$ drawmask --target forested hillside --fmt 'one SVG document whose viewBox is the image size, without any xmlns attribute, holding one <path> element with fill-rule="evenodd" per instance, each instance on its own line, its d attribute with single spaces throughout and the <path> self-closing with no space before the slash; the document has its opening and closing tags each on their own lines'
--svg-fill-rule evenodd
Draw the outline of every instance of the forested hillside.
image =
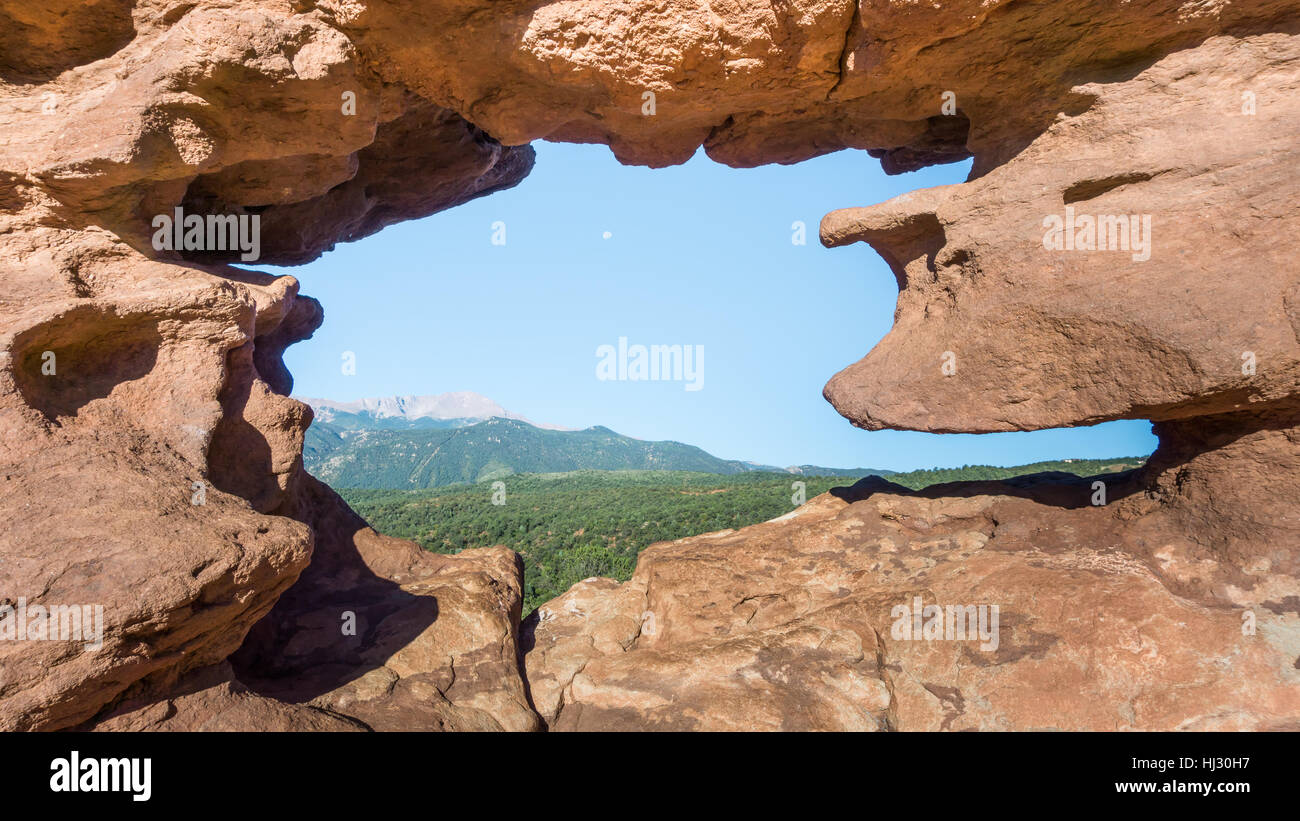
<svg viewBox="0 0 1300 821">
<path fill-rule="evenodd" d="M 857 477 L 797 475 L 763 472 L 728 475 L 666 471 L 584 471 L 568 473 L 512 476 L 494 489 L 493 482 L 411 491 L 376 489 L 339 489 L 347 501 L 380 532 L 417 541 L 424 549 L 453 553 L 465 548 L 504 545 L 521 553 L 525 564 L 525 613 L 568 589 L 573 583 L 592 576 L 608 576 L 624 581 L 632 574 L 639 551 L 650 544 L 768 520 L 794 509 L 795 482 L 803 482 L 806 499 L 854 481 Z M 1063 471 L 1085 476 L 1140 466 L 1142 458 L 1121 459 L 1044 462 L 1009 468 L 974 466 L 890 475 L 888 480 L 915 489 L 946 481 L 1002 478 L 1046 471 Z"/>
<path fill-rule="evenodd" d="M 309 428 L 304 445 L 304 463 L 308 471 L 335 487 L 413 489 L 486 481 L 516 474 L 565 472 L 584 470 L 647 470 L 688 471 L 728 475 L 764 470 L 780 472 L 780 468 L 735 460 L 720 459 L 695 446 L 672 441 L 646 441 L 624 436 L 602 426 L 575 431 L 542 429 L 519 420 L 496 418 L 466 426 L 452 427 L 453 421 L 384 422 L 382 429 L 359 424 L 356 417 L 348 417 L 341 423 L 317 421 Z M 891 473 L 887 471 L 849 469 L 834 472 L 855 475 Z M 822 469 L 805 466 L 804 473 L 818 472 Z"/>
</svg>

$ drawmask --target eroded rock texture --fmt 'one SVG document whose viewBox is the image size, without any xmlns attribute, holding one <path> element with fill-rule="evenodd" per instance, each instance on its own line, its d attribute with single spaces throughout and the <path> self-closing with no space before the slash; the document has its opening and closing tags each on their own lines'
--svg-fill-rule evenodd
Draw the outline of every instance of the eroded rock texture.
<svg viewBox="0 0 1300 821">
<path fill-rule="evenodd" d="M 103 647 L 84 653 L 82 642 L 0 641 L 0 729 L 54 729 L 80 725 L 117 709 L 114 727 L 155 726 L 154 709 L 126 718 L 119 707 L 170 697 L 174 728 L 260 726 L 258 705 L 279 704 L 212 673 L 309 566 L 340 568 L 336 583 L 353 585 L 348 600 L 335 609 L 330 589 L 319 590 L 339 656 L 355 666 L 336 686 L 391 670 L 387 688 L 410 700 L 417 691 L 429 723 L 523 729 L 534 724 L 516 662 L 511 625 L 518 623 L 518 570 L 504 556 L 422 557 L 413 546 L 348 529 L 352 513 L 302 472 L 301 446 L 311 409 L 287 397 L 293 381 L 279 358 L 286 346 L 309 336 L 322 320 L 321 306 L 300 294 L 294 277 L 264 274 L 222 265 L 240 252 L 155 250 L 153 216 L 184 212 L 259 216 L 263 237 L 261 262 L 300 262 L 314 257 L 337 242 L 519 182 L 532 166 L 530 147 L 506 148 L 454 113 L 387 84 L 365 67 L 347 37 L 286 3 L 5 4 L 3 15 L 22 21 L 0 39 L 0 598 L 13 605 L 102 605 Z M 330 722 L 338 698 L 294 725 L 288 708 L 266 707 L 275 726 L 367 726 L 366 719 Z M 362 638 L 342 643 L 341 610 L 356 611 Z M 468 668 L 455 684 L 444 681 L 454 659 Z M 487 684 L 481 655 L 502 656 Z M 436 601 L 460 599 L 450 615 L 436 615 Z"/>
<path fill-rule="evenodd" d="M 1058 476 L 1002 483 L 939 486 L 917 494 L 875 479 L 835 495 L 825 494 L 775 522 L 657 545 L 645 551 L 630 583 L 588 580 L 543 607 L 526 626 L 528 675 L 539 712 L 558 730 L 690 729 L 729 730 L 1297 729 L 1300 695 L 1296 682 L 1294 613 L 1283 598 L 1257 604 L 1256 635 L 1243 637 L 1241 610 L 1174 592 L 1160 563 L 1142 560 L 1151 532 L 1126 520 L 1122 505 L 1102 509 L 1088 504 L 1090 483 Z M 927 640 L 895 633 L 896 606 L 999 605 L 997 640 Z M 1111 488 L 1116 495 L 1132 491 L 1121 478 Z"/>
<path fill-rule="evenodd" d="M 1300 272 L 1295 261 L 1300 6 L 1292 0 L 1084 3 L 970 0 L 936 3 L 799 0 L 789 5 L 598 0 L 418 2 L 102 0 L 93 3 L 0 1 L 0 600 L 15 605 L 103 605 L 103 647 L 88 654 L 79 642 L 0 640 L 0 729 L 765 729 L 1295 729 L 1300 718 L 1300 513 Z M 796 161 L 841 148 L 870 150 L 892 172 L 974 156 L 971 181 L 828 214 L 821 229 L 826 245 L 866 241 L 891 265 L 901 285 L 895 328 L 873 351 L 830 381 L 825 396 L 859 427 L 978 432 L 1152 418 L 1162 443 L 1144 471 L 1112 481 L 1102 506 L 1093 483 L 1060 477 L 914 493 L 872 484 L 817 499 L 775 523 L 650 548 L 628 584 L 588 579 L 519 626 L 519 562 L 492 546 L 444 558 L 374 533 L 301 466 L 310 409 L 294 401 L 281 353 L 324 321 L 295 278 L 248 271 L 242 248 L 158 248 L 154 218 L 176 212 L 259 220 L 259 263 L 303 263 L 334 245 L 520 182 L 535 138 L 607 143 L 622 161 L 665 166 L 704 150 L 733 166 Z M 921 599 L 924 604 L 1000 606 L 999 643 L 895 638 L 893 608 Z"/>
</svg>

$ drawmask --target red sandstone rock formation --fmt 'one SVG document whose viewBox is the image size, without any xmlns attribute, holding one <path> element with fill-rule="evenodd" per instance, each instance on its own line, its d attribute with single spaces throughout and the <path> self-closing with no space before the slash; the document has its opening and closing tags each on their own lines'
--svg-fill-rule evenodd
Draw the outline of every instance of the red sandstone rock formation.
<svg viewBox="0 0 1300 821">
<path fill-rule="evenodd" d="M 802 0 L 790 5 L 609 2 L 180 2 L 176 0 L 28 3 L 0 0 L 0 552 L 0 600 L 105 607 L 104 647 L 91 654 L 72 642 L 0 641 L 0 729 L 516 729 L 782 728 L 893 729 L 1271 729 L 1300 727 L 1300 513 L 1300 274 L 1293 255 L 1300 106 L 1300 7 L 1292 0 L 1094 4 L 970 0 L 941 4 Z M 294 279 L 246 271 L 239 249 L 156 249 L 156 215 L 221 213 L 260 221 L 260 262 L 304 263 L 334 245 L 517 183 L 532 166 L 531 139 L 606 142 L 623 162 L 671 165 L 703 146 L 714 159 L 738 166 L 795 161 L 846 147 L 872 151 L 893 172 L 974 155 L 971 181 L 828 214 L 821 231 L 827 245 L 867 241 L 891 264 L 901 284 L 895 328 L 870 354 L 832 379 L 825 395 L 854 425 L 941 431 L 1013 430 L 1153 418 L 1162 444 L 1144 471 L 1111 483 L 1107 505 L 1092 506 L 1093 484 L 1062 479 L 936 488 L 917 495 L 875 484 L 814 500 L 780 521 L 650 548 L 628 584 L 590 579 L 544 607 L 519 630 L 519 564 L 501 548 L 438 557 L 373 532 L 301 466 L 301 445 L 311 410 L 293 400 L 281 353 L 324 319 Z M 922 603 L 1000 605 L 998 647 L 894 637 L 895 606 Z M 1137 216 L 1150 248 L 1085 252 L 1053 248 L 1044 221 L 1069 214 Z"/>
<path fill-rule="evenodd" d="M 1288 579 L 1273 578 L 1253 591 L 1257 633 L 1243 636 L 1243 608 L 1177 594 L 1166 577 L 1184 540 L 1127 516 L 1124 506 L 1093 507 L 1090 482 L 1060 476 L 1046 480 L 938 486 L 916 494 L 874 479 L 841 496 L 824 494 L 774 522 L 656 545 L 644 551 L 632 581 L 587 580 L 546 605 L 524 626 L 527 672 L 536 706 L 553 730 L 697 729 L 702 730 L 1236 730 L 1297 729 L 1300 700 L 1294 654 L 1295 599 Z M 997 640 L 930 640 L 898 630 L 898 606 L 954 606 L 998 606 Z M 1147 556 L 1158 538 L 1167 546 L 1153 559 Z M 1137 492 L 1116 482 L 1113 495 Z"/>
</svg>

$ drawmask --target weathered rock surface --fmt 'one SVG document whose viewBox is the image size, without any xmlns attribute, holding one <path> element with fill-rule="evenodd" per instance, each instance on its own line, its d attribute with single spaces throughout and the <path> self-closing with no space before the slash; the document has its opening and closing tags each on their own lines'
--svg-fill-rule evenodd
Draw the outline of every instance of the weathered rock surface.
<svg viewBox="0 0 1300 821">
<path fill-rule="evenodd" d="M 6 604 L 103 606 L 103 648 L 85 653 L 82 642 L 0 640 L 0 725 L 6 729 L 55 728 L 80 723 L 118 697 L 161 691 L 190 670 L 219 663 L 240 646 L 244 633 L 263 617 L 309 561 L 314 536 L 306 525 L 271 513 L 290 492 L 301 463 L 303 406 L 269 390 L 248 364 L 258 331 L 270 331 L 301 304 L 292 277 L 230 276 L 150 261 L 93 233 L 81 238 L 49 230 L 8 240 L 4 295 L 0 303 L 0 509 L 0 575 Z M 77 297 L 61 265 L 93 257 L 94 297 Z M 241 460 L 204 459 L 206 454 L 225 446 L 243 448 Z"/>
<path fill-rule="evenodd" d="M 938 4 L 804 0 L 782 6 L 569 0 L 422 2 L 110 0 L 91 4 L 0 0 L 0 556 L 3 603 L 104 606 L 103 648 L 85 653 L 81 641 L 0 641 L 0 729 L 353 729 L 838 728 L 1297 728 L 1300 513 L 1300 276 L 1289 239 L 1296 230 L 1300 71 L 1296 0 L 1092 4 L 969 0 Z M 815 500 L 786 520 L 651 548 L 628 584 L 589 579 L 519 627 L 519 563 L 502 548 L 435 557 L 374 533 L 300 466 L 309 408 L 294 401 L 281 354 L 324 320 L 294 279 L 231 267 L 248 249 L 156 246 L 156 217 L 176 213 L 259 219 L 259 263 L 305 263 L 334 245 L 517 183 L 531 169 L 533 138 L 607 143 L 624 162 L 671 165 L 699 149 L 733 166 L 796 161 L 846 147 L 869 150 L 892 172 L 974 156 L 971 181 L 829 214 L 821 230 L 827 245 L 867 241 L 892 265 L 901 286 L 895 329 L 867 357 L 829 382 L 826 397 L 856 425 L 974 433 L 1153 418 L 1162 443 L 1145 470 L 1112 487 L 1108 505 L 1092 506 L 1090 484 L 1063 480 L 941 489 L 917 495 L 882 486 Z M 893 638 L 891 609 L 919 597 L 927 604 L 997 604 L 1004 615 L 999 648 Z M 1075 214 L 1138 216 L 1151 253 L 1048 248 L 1045 218 Z"/>
<path fill-rule="evenodd" d="M 1071 86 L 1202 41 L 1213 33 L 1279 30 L 1296 22 L 1295 1 L 1191 2 L 1184 0 L 1094 4 L 973 0 L 939 3 L 802 0 L 793 6 L 677 0 L 651 5 L 624 0 L 525 0 L 521 2 L 352 2 L 322 0 L 315 6 L 352 41 L 385 81 L 403 86 L 464 116 L 510 145 L 540 139 L 606 143 L 624 162 L 665 165 L 686 161 L 702 144 L 719 161 L 739 165 L 797 161 L 845 147 L 875 150 L 902 169 L 975 153 L 979 167 L 989 167 L 1015 152 L 1071 103 Z M 940 112 L 944 93 L 951 92 L 972 133 L 952 129 Z"/>
<path fill-rule="evenodd" d="M 831 246 L 866 240 L 890 263 L 901 287 L 893 329 L 866 357 L 831 380 L 825 396 L 859 427 L 972 432 L 1041 429 L 1128 418 L 1162 421 L 1295 404 L 1300 391 L 1300 289 L 1292 237 L 1300 228 L 1300 198 L 1285 184 L 1300 168 L 1300 37 L 1276 34 L 1242 38 L 1219 37 L 1162 59 L 1126 80 L 1079 85 L 1072 91 L 1079 113 L 1063 112 L 1044 132 L 1007 162 L 966 183 L 916 191 L 872 207 L 834 211 L 823 219 L 822 239 Z M 1067 216 L 1067 208 L 1079 223 L 1075 239 L 1086 240 L 1084 218 L 1102 221 L 1094 249 L 1045 247 L 1045 219 Z"/>
<path fill-rule="evenodd" d="M 236 679 L 228 663 L 199 670 L 178 682 L 164 699 L 142 698 L 124 701 L 110 714 L 88 727 L 98 732 L 235 732 L 253 729 L 271 732 L 316 732 L 321 731 L 364 732 L 365 725 L 314 707 L 292 704 L 255 694 Z"/>
<path fill-rule="evenodd" d="M 312 519 L 331 504 L 302 472 L 301 446 L 311 409 L 287 397 L 293 383 L 280 358 L 286 346 L 310 335 L 323 319 L 319 304 L 298 294 L 297 281 L 220 265 L 241 251 L 155 249 L 153 216 L 172 213 L 255 215 L 262 221 L 261 262 L 302 262 L 343 241 L 517 182 L 532 166 L 530 147 L 506 148 L 456 115 L 375 78 L 339 31 L 282 3 L 139 3 L 46 6 L 4 3 L 1 18 L 19 22 L 0 38 L 0 233 L 0 485 L 0 597 L 7 603 L 103 606 L 103 649 L 85 653 L 80 642 L 0 641 L 0 728 L 57 730 L 114 712 L 113 727 L 157 727 L 155 707 L 123 710 L 174 693 L 168 727 L 259 726 L 259 714 L 274 726 L 363 727 L 368 723 L 261 697 L 233 678 L 189 692 L 190 681 L 229 658 L 309 563 L 315 547 L 337 568 L 355 530 L 317 533 Z M 518 622 L 517 569 L 503 556 L 449 560 L 411 556 L 414 546 L 382 543 L 371 558 L 394 550 L 405 556 L 414 590 L 369 572 L 353 603 L 410 644 L 367 636 L 355 676 L 394 665 L 394 692 L 416 693 L 425 714 L 442 687 L 447 725 L 525 729 L 538 723 L 523 694 L 510 626 Z M 459 603 L 426 635 L 436 598 Z M 453 660 L 464 664 L 458 683 L 447 682 Z M 392 598 L 381 614 L 365 596 Z M 504 667 L 478 657 L 503 654 Z"/>
<path fill-rule="evenodd" d="M 1090 482 L 1057 476 L 996 483 L 941 486 L 916 494 L 878 479 L 817 498 L 774 522 L 657 545 L 644 551 L 632 581 L 588 580 L 542 608 L 526 628 L 527 668 L 538 708 L 554 730 L 1012 730 L 1250 730 L 1300 728 L 1300 635 L 1294 574 L 1279 575 L 1271 592 L 1224 589 L 1225 599 L 1173 594 L 1168 577 L 1200 570 L 1173 557 L 1187 540 L 1167 535 L 1156 559 L 1143 560 L 1153 534 L 1121 504 L 1094 508 Z M 927 640 L 896 635 L 897 608 L 919 600 L 928 607 L 998 605 L 996 643 L 956 633 Z M 1135 492 L 1133 476 L 1110 479 L 1114 495 Z M 1255 628 L 1245 635 L 1247 611 Z"/>
<path fill-rule="evenodd" d="M 467 550 L 454 556 L 427 553 L 410 542 L 374 533 L 329 487 L 308 476 L 293 517 L 309 522 L 318 539 L 312 563 L 232 658 L 238 677 L 257 691 L 288 702 L 302 703 L 356 719 L 375 730 L 530 730 L 540 728 L 540 720 L 529 705 L 517 651 L 522 599 L 522 563 L 516 553 L 502 548 Z"/>
</svg>

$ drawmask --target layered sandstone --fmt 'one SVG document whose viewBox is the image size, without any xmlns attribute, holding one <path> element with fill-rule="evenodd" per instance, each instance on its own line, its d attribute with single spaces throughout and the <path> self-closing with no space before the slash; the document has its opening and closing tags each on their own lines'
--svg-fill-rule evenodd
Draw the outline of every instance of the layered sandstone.
<svg viewBox="0 0 1300 821">
<path fill-rule="evenodd" d="M 1295 0 L 1094 4 L 968 0 L 939 4 L 803 0 L 784 6 L 599 0 L 411 2 L 105 0 L 94 4 L 0 1 L 0 550 L 0 600 L 104 606 L 103 648 L 88 654 L 75 642 L 0 641 L 0 729 L 211 729 L 639 729 L 1294 728 L 1300 712 L 1300 521 L 1292 498 L 1300 476 L 1300 278 L 1289 239 L 1297 224 L 1300 51 Z M 587 580 L 519 626 L 519 563 L 502 548 L 436 557 L 370 531 L 330 490 L 302 472 L 301 446 L 311 409 L 294 401 L 281 354 L 325 319 L 294 278 L 250 271 L 237 248 L 157 248 L 154 218 L 181 212 L 259 220 L 259 263 L 302 263 L 343 242 L 520 182 L 534 162 L 529 140 L 604 142 L 622 161 L 665 166 L 704 150 L 732 166 L 795 161 L 843 148 L 870 150 L 892 172 L 974 156 L 971 180 L 878 203 L 828 203 L 824 243 L 869 242 L 893 268 L 901 286 L 895 328 L 866 357 L 830 380 L 825 395 L 854 425 L 949 432 L 1024 430 L 1129 418 L 1153 419 L 1162 444 L 1143 472 L 1114 481 L 1102 506 L 1091 483 L 1062 479 L 933 489 L 919 495 L 875 484 L 817 499 L 780 521 L 648 549 L 630 583 Z M 918 597 L 926 604 L 998 604 L 1004 616 L 999 647 L 894 639 L 891 610 Z M 1045 219 L 1070 214 L 1137 217 L 1149 247 L 1085 252 L 1044 244 Z"/>
<path fill-rule="evenodd" d="M 0 727 L 53 729 L 81 724 L 122 704 L 138 704 L 184 688 L 230 657 L 317 555 L 357 553 L 353 530 L 316 531 L 313 517 L 351 514 L 336 498 L 317 499 L 301 464 L 302 437 L 312 411 L 288 397 L 293 381 L 279 358 L 286 346 L 309 336 L 324 318 L 319 304 L 299 294 L 297 280 L 221 265 L 239 252 L 155 250 L 153 216 L 183 212 L 258 216 L 263 230 L 260 261 L 296 262 L 312 258 L 332 245 L 518 182 L 531 167 L 532 149 L 504 147 L 458 116 L 381 81 L 362 64 L 348 39 L 317 18 L 280 3 L 126 4 L 34 8 L 6 3 L 4 14 L 23 23 L 0 40 L 3 260 L 0 264 L 0 517 L 0 597 L 10 604 L 102 605 L 105 615 L 104 646 L 93 654 L 70 642 L 0 642 Z M 508 561 L 410 556 L 413 545 L 381 542 L 367 553 L 373 563 L 405 561 L 417 589 L 402 593 L 375 622 L 394 624 L 406 614 L 402 638 L 417 645 L 439 588 L 423 578 L 438 573 L 456 589 L 504 589 L 494 597 L 459 593 L 470 602 L 460 611 L 485 633 L 459 635 L 436 656 L 399 665 L 394 682 L 485 646 L 507 643 L 492 682 L 505 694 L 499 720 L 483 686 L 467 697 L 465 724 L 526 728 L 537 720 L 526 706 L 508 626 L 517 621 L 519 573 Z M 401 588 L 386 577 L 357 592 L 352 608 L 368 616 L 377 587 Z M 357 678 L 385 663 L 354 659 Z M 343 639 L 336 614 L 329 634 Z M 65 47 L 39 48 L 42 37 Z"/>
<path fill-rule="evenodd" d="M 814 499 L 778 521 L 656 545 L 643 553 L 633 580 L 623 585 L 591 579 L 544 606 L 526 626 L 527 670 L 538 709 L 555 730 L 1263 730 L 1300 728 L 1300 688 L 1296 687 L 1295 607 L 1282 596 L 1255 605 L 1251 635 L 1242 633 L 1244 607 L 1179 596 L 1141 556 L 1144 531 L 1131 526 L 1120 508 L 1092 507 L 1090 482 L 1061 476 L 1000 483 L 940 486 L 917 494 L 877 479 Z M 998 606 L 996 640 L 927 640 L 900 627 L 895 607 Z M 1120 478 L 1111 492 L 1129 492 Z"/>
</svg>

